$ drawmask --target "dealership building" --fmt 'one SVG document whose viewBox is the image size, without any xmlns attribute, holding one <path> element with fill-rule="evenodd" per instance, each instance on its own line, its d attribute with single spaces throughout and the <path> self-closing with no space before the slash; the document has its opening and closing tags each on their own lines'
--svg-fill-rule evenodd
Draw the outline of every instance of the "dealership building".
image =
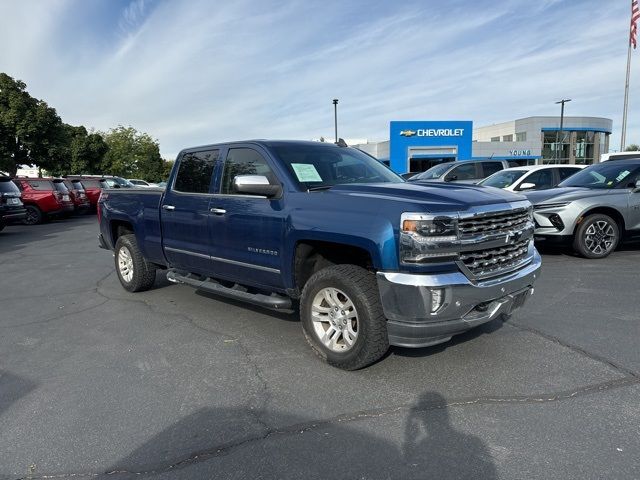
<svg viewBox="0 0 640 480">
<path fill-rule="evenodd" d="M 521 165 L 554 163 L 565 164 L 590 164 L 599 162 L 601 154 L 608 152 L 610 135 L 612 130 L 612 120 L 608 118 L 564 116 L 562 132 L 560 132 L 560 117 L 534 116 L 482 127 L 474 128 L 472 121 L 390 121 L 390 140 L 380 142 L 363 142 L 353 145 L 390 165 L 393 170 L 399 173 L 423 171 L 438 163 L 453 160 L 508 160 Z"/>
</svg>

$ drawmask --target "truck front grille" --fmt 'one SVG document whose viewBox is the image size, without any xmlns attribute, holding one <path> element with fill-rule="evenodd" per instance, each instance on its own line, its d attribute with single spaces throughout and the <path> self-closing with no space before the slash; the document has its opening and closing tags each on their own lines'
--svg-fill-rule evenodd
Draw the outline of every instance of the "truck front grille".
<svg viewBox="0 0 640 480">
<path fill-rule="evenodd" d="M 464 218 L 460 218 L 459 223 L 459 231 L 462 238 L 486 233 L 487 234 L 501 233 L 524 228 L 530 220 L 530 215 L 528 209 L 522 208 L 515 210 L 496 212 L 479 216 Z"/>
<path fill-rule="evenodd" d="M 530 238 L 522 241 L 500 247 L 482 250 L 461 253 L 459 259 L 475 278 L 486 278 L 503 274 L 517 269 L 521 267 L 530 260 L 527 256 L 528 253 Z"/>
</svg>

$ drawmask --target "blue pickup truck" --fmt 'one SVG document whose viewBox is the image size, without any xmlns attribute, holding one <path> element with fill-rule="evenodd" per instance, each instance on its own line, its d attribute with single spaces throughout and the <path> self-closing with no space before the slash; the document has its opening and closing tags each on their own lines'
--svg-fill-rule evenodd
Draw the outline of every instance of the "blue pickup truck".
<svg viewBox="0 0 640 480">
<path fill-rule="evenodd" d="M 315 142 L 262 140 L 219 144 L 186 149 L 179 154 L 165 189 L 105 189 L 99 201 L 100 246 L 114 251 L 116 271 L 122 286 L 131 293 L 152 288 L 157 269 L 164 269 L 169 280 L 223 296 L 275 309 L 299 311 L 304 335 L 318 356 L 336 367 L 351 370 L 365 367 L 383 356 L 390 346 L 421 347 L 446 342 L 453 336 L 498 317 L 507 317 L 530 297 L 542 261 L 533 244 L 532 208 L 524 197 L 495 189 L 458 184 L 406 182 L 371 156 L 345 145 Z"/>
</svg>

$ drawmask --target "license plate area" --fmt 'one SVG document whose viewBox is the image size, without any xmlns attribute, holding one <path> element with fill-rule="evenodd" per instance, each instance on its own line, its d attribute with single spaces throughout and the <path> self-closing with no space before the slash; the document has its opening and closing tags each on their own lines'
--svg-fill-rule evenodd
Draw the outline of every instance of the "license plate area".
<svg viewBox="0 0 640 480">
<path fill-rule="evenodd" d="M 22 205 L 22 203 L 20 199 L 16 198 L 8 198 L 7 200 L 7 204 L 15 206 Z"/>
<path fill-rule="evenodd" d="M 63 201 L 69 201 L 70 199 L 69 195 L 63 195 Z"/>
</svg>

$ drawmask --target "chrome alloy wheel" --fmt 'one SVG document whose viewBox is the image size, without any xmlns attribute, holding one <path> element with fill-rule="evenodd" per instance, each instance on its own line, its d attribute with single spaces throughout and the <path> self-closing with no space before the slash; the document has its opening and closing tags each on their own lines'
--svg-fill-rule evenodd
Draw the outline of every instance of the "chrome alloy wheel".
<svg viewBox="0 0 640 480">
<path fill-rule="evenodd" d="M 616 231 L 613 225 L 604 220 L 599 220 L 588 226 L 585 232 L 585 245 L 588 250 L 594 254 L 601 255 L 608 252 L 616 242 Z"/>
<path fill-rule="evenodd" d="M 335 352 L 345 352 L 351 349 L 357 340 L 358 332 L 358 315 L 354 305 L 350 298 L 342 291 L 331 287 L 327 287 L 320 290 L 315 296 L 312 303 L 312 317 L 314 332 L 318 338 L 326 347 Z"/>
<path fill-rule="evenodd" d="M 118 255 L 118 266 L 119 272 L 124 281 L 128 283 L 132 281 L 133 275 L 133 262 L 132 258 L 131 253 L 127 247 L 124 246 L 119 249 Z"/>
</svg>

